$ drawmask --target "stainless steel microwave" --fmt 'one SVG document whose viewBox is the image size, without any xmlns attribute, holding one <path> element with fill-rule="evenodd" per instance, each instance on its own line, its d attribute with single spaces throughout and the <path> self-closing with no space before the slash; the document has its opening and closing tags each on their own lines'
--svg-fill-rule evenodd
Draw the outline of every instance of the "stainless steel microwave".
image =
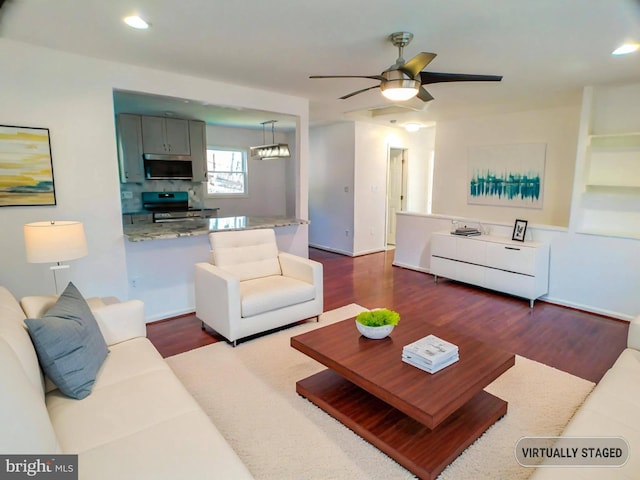
<svg viewBox="0 0 640 480">
<path fill-rule="evenodd" d="M 177 179 L 190 180 L 193 178 L 192 161 L 190 156 L 145 154 L 143 157 L 144 163 L 145 179 Z"/>
</svg>

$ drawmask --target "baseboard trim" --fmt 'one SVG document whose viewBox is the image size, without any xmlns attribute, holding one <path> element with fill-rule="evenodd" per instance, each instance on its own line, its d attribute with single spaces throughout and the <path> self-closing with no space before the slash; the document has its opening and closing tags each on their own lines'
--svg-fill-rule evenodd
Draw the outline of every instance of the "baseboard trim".
<svg viewBox="0 0 640 480">
<path fill-rule="evenodd" d="M 380 248 L 362 251 L 356 252 L 351 251 L 347 251 L 313 243 L 309 243 L 309 247 L 321 250 L 339 254 L 351 257 L 355 257 L 360 256 L 387 251 L 387 248 Z"/>
<path fill-rule="evenodd" d="M 316 244 L 312 243 L 309 243 L 309 247 L 315 248 L 321 250 L 339 254 L 344 255 L 351 257 L 355 256 L 354 255 L 353 252 L 334 248 L 323 245 Z"/>
<path fill-rule="evenodd" d="M 159 313 L 149 316 L 144 319 L 146 324 L 168 320 L 185 315 L 190 315 L 195 313 L 195 307 L 190 307 L 192 308 L 181 309 L 168 312 Z"/>
<path fill-rule="evenodd" d="M 393 266 L 395 266 L 425 273 L 430 274 L 430 270 L 426 268 L 418 267 L 409 264 L 405 264 L 401 262 L 396 262 L 395 259 L 392 263 Z"/>
<path fill-rule="evenodd" d="M 591 306 L 563 300 L 547 296 L 544 296 L 537 300 L 553 304 L 570 308 L 577 310 L 599 315 L 606 317 L 622 320 L 628 322 L 630 322 L 634 317 L 630 315 L 615 311 L 605 309 L 595 308 Z"/>
</svg>

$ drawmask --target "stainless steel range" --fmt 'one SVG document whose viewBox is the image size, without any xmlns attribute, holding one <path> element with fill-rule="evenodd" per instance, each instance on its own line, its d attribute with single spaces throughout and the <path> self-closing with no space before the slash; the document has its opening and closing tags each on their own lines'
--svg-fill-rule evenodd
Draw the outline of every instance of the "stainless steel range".
<svg viewBox="0 0 640 480">
<path fill-rule="evenodd" d="M 178 192 L 142 192 L 142 199 L 143 209 L 153 213 L 153 222 L 172 222 L 214 217 L 217 215 L 218 208 L 207 208 L 201 209 L 189 208 L 188 203 L 188 193 L 180 191 Z"/>
</svg>

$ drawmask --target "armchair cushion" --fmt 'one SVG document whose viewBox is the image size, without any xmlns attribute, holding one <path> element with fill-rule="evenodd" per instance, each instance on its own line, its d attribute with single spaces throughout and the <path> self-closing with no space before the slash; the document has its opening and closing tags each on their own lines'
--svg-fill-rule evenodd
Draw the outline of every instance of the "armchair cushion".
<svg viewBox="0 0 640 480">
<path fill-rule="evenodd" d="M 279 275 L 272 275 L 272 276 L 257 278 L 240 282 L 241 304 L 241 316 L 244 318 L 312 300 L 315 298 L 316 290 L 313 285 L 296 279 Z"/>
<path fill-rule="evenodd" d="M 269 229 L 259 230 L 215 232 L 208 235 L 211 246 L 210 262 L 230 273 L 241 281 L 273 275 L 278 275 L 282 274 L 278 256 L 278 250 L 274 231 Z"/>
</svg>

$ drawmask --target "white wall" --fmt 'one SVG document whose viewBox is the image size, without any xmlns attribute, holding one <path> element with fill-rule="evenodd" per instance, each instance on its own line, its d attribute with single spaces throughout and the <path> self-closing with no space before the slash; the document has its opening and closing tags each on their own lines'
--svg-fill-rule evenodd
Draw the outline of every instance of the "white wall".
<svg viewBox="0 0 640 480">
<path fill-rule="evenodd" d="M 438 122 L 436 135 L 433 198 L 433 213 L 454 215 L 472 218 L 487 218 L 499 221 L 511 222 L 518 217 L 534 223 L 568 227 L 570 214 L 573 177 L 580 116 L 580 104 L 557 108 Z M 547 145 L 546 153 L 543 208 L 537 209 L 467 205 L 468 174 L 467 165 L 469 148 L 474 146 L 491 145 L 528 144 L 526 143 L 543 143 Z"/>
<path fill-rule="evenodd" d="M 409 134 L 403 129 L 359 122 L 347 122 L 312 128 L 310 134 L 310 232 L 310 245 L 349 255 L 359 255 L 384 250 L 386 238 L 386 197 L 389 147 L 407 148 L 409 152 L 407 169 L 409 181 L 407 187 L 408 205 L 415 211 L 426 213 L 427 208 L 434 137 L 433 127 Z"/>
<path fill-rule="evenodd" d="M 222 198 L 208 198 L 205 202 L 206 207 L 219 207 L 219 216 L 253 215 L 258 216 L 283 216 L 292 215 L 295 210 L 295 196 L 290 193 L 295 190 L 295 182 L 291 181 L 294 176 L 292 171 L 296 163 L 295 150 L 295 135 L 277 131 L 275 141 L 288 143 L 292 152 L 292 157 L 269 160 L 259 160 L 248 157 L 248 197 L 228 199 Z M 262 131 L 253 129 L 224 127 L 211 125 L 206 125 L 207 146 L 238 148 L 248 148 L 262 143 Z"/>
<path fill-rule="evenodd" d="M 309 185 L 309 241 L 311 245 L 349 255 L 353 254 L 354 203 L 355 125 L 348 122 L 312 128 L 310 134 Z"/>
<path fill-rule="evenodd" d="M 406 134 L 406 142 L 405 146 L 408 150 L 407 201 L 406 210 L 410 212 L 427 213 L 431 212 L 430 203 L 431 197 L 430 193 L 432 180 L 432 172 L 435 144 L 436 127 L 432 126 L 416 132 Z"/>
<path fill-rule="evenodd" d="M 386 239 L 386 199 L 389 134 L 396 134 L 387 127 L 359 122 L 355 123 L 355 145 L 356 153 L 354 185 L 354 254 L 359 255 L 384 250 Z"/>
<path fill-rule="evenodd" d="M 158 313 L 190 308 L 189 292 L 173 288 L 172 278 L 192 270 L 191 257 L 174 267 L 163 263 L 166 246 L 161 239 L 140 244 L 144 258 L 136 258 L 138 247 L 125 254 L 125 240 L 122 233 L 113 101 L 113 89 L 127 90 L 199 100 L 214 104 L 243 107 L 298 116 L 297 148 L 299 153 L 297 179 L 298 215 L 307 218 L 307 207 L 308 103 L 305 99 L 175 74 L 78 56 L 0 39 L 0 63 L 3 73 L 0 77 L 0 124 L 50 128 L 57 205 L 48 207 L 7 207 L 0 209 L 2 232 L 0 243 L 0 282 L 18 296 L 53 293 L 53 281 L 47 265 L 26 263 L 22 230 L 23 223 L 52 219 L 63 220 L 80 220 L 85 223 L 89 252 L 87 257 L 73 261 L 69 276 L 85 296 L 116 296 L 122 299 L 140 298 Z M 133 291 L 128 287 L 128 261 L 144 266 L 144 276 L 154 280 Z M 306 227 L 299 230 L 306 236 Z"/>
</svg>

